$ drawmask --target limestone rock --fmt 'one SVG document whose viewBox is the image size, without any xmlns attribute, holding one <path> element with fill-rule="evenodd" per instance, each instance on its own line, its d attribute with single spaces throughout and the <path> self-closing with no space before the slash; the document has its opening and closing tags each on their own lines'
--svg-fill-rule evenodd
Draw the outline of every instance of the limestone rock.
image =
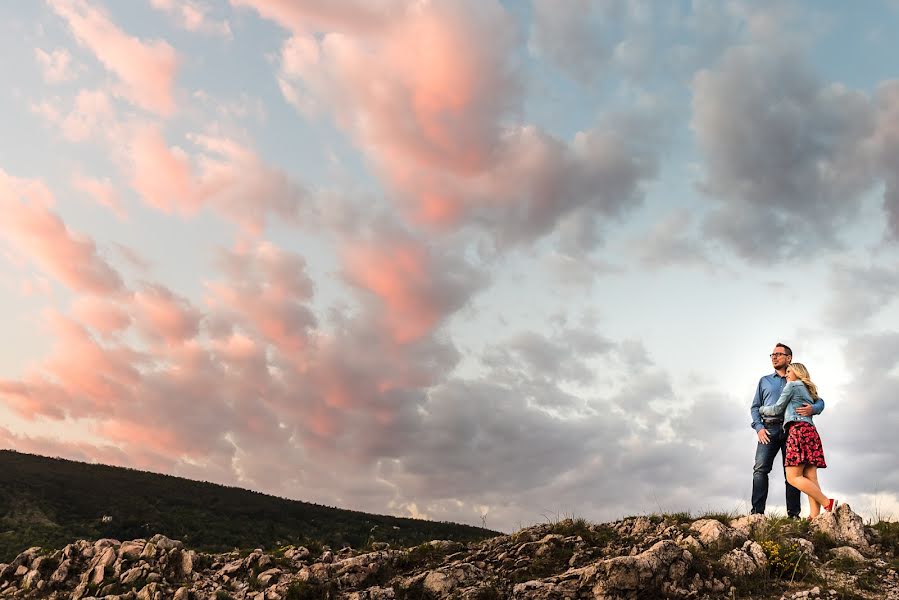
<svg viewBox="0 0 899 600">
<path fill-rule="evenodd" d="M 767 566 L 767 558 L 762 547 L 757 543 L 753 541 L 747 541 L 742 548 L 732 550 L 719 560 L 719 564 L 732 576 L 739 577 L 743 577 L 756 574 L 763 571 Z"/>
<path fill-rule="evenodd" d="M 869 550 L 869 543 L 866 537 L 863 520 L 859 515 L 853 512 L 848 504 L 839 504 L 833 513 L 824 512 L 811 522 L 812 531 L 820 531 L 839 543 L 842 543 L 863 551 Z"/>
<path fill-rule="evenodd" d="M 835 558 L 838 558 L 850 561 L 856 563 L 864 563 L 866 560 L 864 556 L 857 550 L 851 546 L 842 546 L 830 550 L 830 554 Z"/>
<path fill-rule="evenodd" d="M 146 542 L 145 540 L 135 540 L 131 541 L 127 541 L 121 544 L 118 551 L 119 558 L 130 560 L 137 560 L 140 556 Z"/>
<path fill-rule="evenodd" d="M 693 522 L 689 530 L 694 533 L 702 545 L 707 548 L 732 548 L 746 539 L 746 536 L 735 529 L 729 527 L 717 520 L 711 519 L 703 519 Z"/>
<path fill-rule="evenodd" d="M 160 534 L 157 534 L 150 538 L 149 542 L 155 545 L 160 550 L 167 552 L 173 549 L 181 549 L 183 546 L 182 542 L 176 540 L 172 540 L 165 536 Z"/>
<path fill-rule="evenodd" d="M 739 532 L 743 537 L 748 538 L 753 536 L 762 528 L 767 526 L 767 518 L 761 514 L 751 514 L 735 519 L 730 522 L 730 527 Z"/>
<path fill-rule="evenodd" d="M 602 561 L 592 576 L 594 595 L 650 590 L 658 588 L 662 582 L 670 580 L 677 584 L 685 576 L 687 566 L 692 560 L 692 555 L 670 540 L 665 540 L 657 543 L 643 553 L 633 556 L 612 558 Z"/>
<path fill-rule="evenodd" d="M 471 585 L 481 580 L 486 575 L 483 571 L 471 563 L 461 563 L 429 572 L 423 582 L 423 590 L 439 597 L 448 595 L 457 588 Z"/>
</svg>

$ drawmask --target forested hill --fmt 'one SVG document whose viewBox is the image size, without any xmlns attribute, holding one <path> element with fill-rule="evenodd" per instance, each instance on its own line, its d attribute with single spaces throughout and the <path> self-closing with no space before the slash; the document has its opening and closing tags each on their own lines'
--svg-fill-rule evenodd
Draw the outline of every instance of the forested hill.
<svg viewBox="0 0 899 600">
<path fill-rule="evenodd" d="M 76 539 L 114 538 L 120 540 L 148 537 L 158 533 L 181 540 L 189 547 L 206 551 L 261 548 L 270 549 L 289 544 L 366 547 L 373 542 L 387 542 L 392 545 L 411 546 L 430 540 L 478 541 L 498 533 L 466 525 L 376 515 L 285 499 L 237 488 L 130 469 L 32 455 L 0 449 L 0 563 L 8 561 L 27 547 L 59 548 Z"/>
</svg>

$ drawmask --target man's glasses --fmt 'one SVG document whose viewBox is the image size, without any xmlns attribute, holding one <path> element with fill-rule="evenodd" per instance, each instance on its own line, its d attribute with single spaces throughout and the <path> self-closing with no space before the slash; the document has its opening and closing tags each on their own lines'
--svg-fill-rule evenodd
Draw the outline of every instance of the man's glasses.
<svg viewBox="0 0 899 600">
<path fill-rule="evenodd" d="M 788 354 L 780 352 L 776 352 L 769 355 L 770 357 L 771 358 L 788 356 Z"/>
</svg>

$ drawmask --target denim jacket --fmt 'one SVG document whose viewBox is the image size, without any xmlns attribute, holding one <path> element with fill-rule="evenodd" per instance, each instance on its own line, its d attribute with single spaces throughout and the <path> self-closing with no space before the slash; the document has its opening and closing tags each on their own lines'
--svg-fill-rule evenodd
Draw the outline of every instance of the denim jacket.
<svg viewBox="0 0 899 600">
<path fill-rule="evenodd" d="M 801 421 L 813 424 L 813 420 L 811 416 L 803 416 L 796 413 L 797 408 L 806 404 L 811 405 L 815 403 L 805 385 L 800 380 L 795 380 L 787 382 L 779 398 L 775 404 L 766 406 L 761 406 L 759 409 L 761 416 L 774 416 L 784 413 L 784 428 L 786 429 L 788 423 L 797 421 Z"/>
</svg>

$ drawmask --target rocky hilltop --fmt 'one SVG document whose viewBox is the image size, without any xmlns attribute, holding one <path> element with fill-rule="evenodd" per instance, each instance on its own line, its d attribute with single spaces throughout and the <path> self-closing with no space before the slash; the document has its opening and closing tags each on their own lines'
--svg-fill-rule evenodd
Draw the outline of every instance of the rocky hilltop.
<svg viewBox="0 0 899 600">
<path fill-rule="evenodd" d="M 810 522 L 753 516 L 692 519 L 685 515 L 628 518 L 604 525 L 573 519 L 535 526 L 478 543 L 433 541 L 406 550 L 375 543 L 368 549 L 287 546 L 271 553 L 256 550 L 218 554 L 199 553 L 159 534 L 148 539 L 78 541 L 52 552 L 35 547 L 22 552 L 10 564 L 0 564 L 0 598 L 29 598 L 146 600 L 233 599 L 269 600 L 552 599 L 749 598 L 768 599 L 862 598 L 899 600 L 896 551 L 899 529 L 890 522 L 868 527 L 846 504 L 832 514 L 826 513 Z"/>
</svg>

